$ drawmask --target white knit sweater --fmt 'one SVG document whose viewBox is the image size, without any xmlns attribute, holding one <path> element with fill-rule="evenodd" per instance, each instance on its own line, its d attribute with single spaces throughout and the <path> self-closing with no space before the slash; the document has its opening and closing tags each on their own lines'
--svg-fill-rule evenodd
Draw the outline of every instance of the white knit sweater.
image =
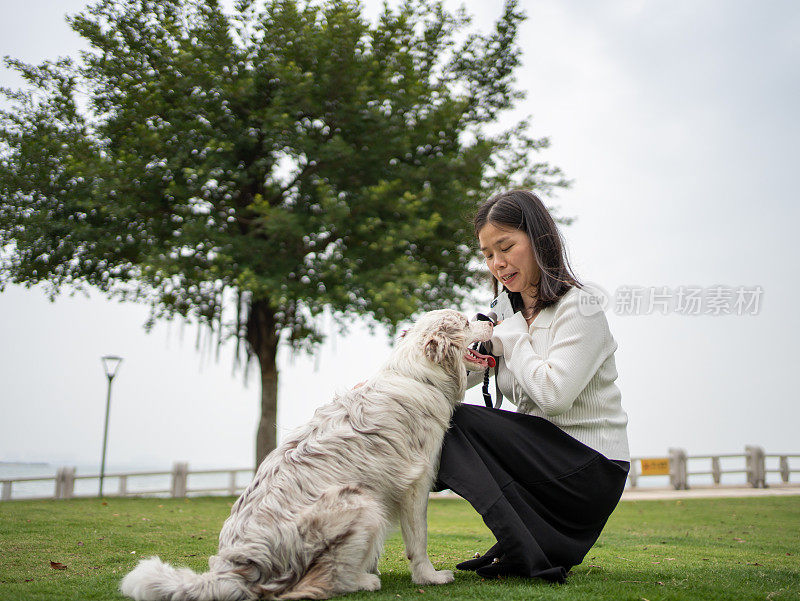
<svg viewBox="0 0 800 601">
<path fill-rule="evenodd" d="M 630 461 L 626 426 L 628 418 L 621 405 L 621 394 L 615 383 L 617 376 L 614 355 L 617 345 L 610 332 L 605 315 L 588 291 L 572 287 L 556 304 L 541 310 L 529 328 L 521 313 L 516 313 L 495 328 L 492 340 L 493 353 L 498 356 L 497 385 L 504 396 L 517 406 L 518 411 L 547 419 L 576 439 L 613 460 Z"/>
</svg>

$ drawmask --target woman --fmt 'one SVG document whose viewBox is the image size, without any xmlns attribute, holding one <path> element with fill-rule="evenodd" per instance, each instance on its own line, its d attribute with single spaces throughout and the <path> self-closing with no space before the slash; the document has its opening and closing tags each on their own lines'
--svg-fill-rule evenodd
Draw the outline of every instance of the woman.
<svg viewBox="0 0 800 601">
<path fill-rule="evenodd" d="M 517 407 L 517 413 L 463 404 L 455 413 L 443 446 L 437 488 L 449 488 L 468 500 L 481 515 L 499 542 L 483 555 L 457 565 L 459 569 L 474 570 L 485 579 L 510 574 L 563 582 L 570 568 L 580 563 L 596 540 L 622 494 L 629 467 L 626 414 L 621 407 L 614 356 L 617 347 L 595 298 L 583 289 L 570 270 L 558 228 L 539 198 L 531 192 L 518 190 L 497 195 L 480 206 L 473 224 L 488 270 L 503 290 L 492 305 L 502 320 L 494 329 L 491 352 L 497 357 L 496 388 Z"/>
</svg>

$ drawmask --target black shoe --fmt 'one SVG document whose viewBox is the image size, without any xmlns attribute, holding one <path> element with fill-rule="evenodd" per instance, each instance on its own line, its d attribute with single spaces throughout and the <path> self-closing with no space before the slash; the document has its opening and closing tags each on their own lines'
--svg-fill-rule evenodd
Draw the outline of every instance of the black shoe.
<svg viewBox="0 0 800 601">
<path fill-rule="evenodd" d="M 461 562 L 456 565 L 456 569 L 460 570 L 469 571 L 474 571 L 490 563 L 494 559 L 487 555 L 482 556 Z"/>
<path fill-rule="evenodd" d="M 494 546 L 481 556 L 462 562 L 456 565 L 456 569 L 467 571 L 474 571 L 486 565 L 491 563 L 494 559 L 498 557 L 501 552 L 497 543 L 495 546 Z"/>
<path fill-rule="evenodd" d="M 527 572 L 525 566 L 506 560 L 504 558 L 489 564 L 476 570 L 476 574 L 485 579 L 495 579 L 502 576 L 510 576 L 531 577 L 531 573 Z M 562 584 L 566 581 L 567 571 L 564 567 L 558 566 L 537 572 L 534 576 L 550 582 Z"/>
<path fill-rule="evenodd" d="M 520 575 L 522 572 L 522 566 L 518 564 L 501 557 L 501 558 L 475 570 L 476 574 L 481 577 L 487 579 L 494 579 L 501 576 L 512 575 Z"/>
</svg>

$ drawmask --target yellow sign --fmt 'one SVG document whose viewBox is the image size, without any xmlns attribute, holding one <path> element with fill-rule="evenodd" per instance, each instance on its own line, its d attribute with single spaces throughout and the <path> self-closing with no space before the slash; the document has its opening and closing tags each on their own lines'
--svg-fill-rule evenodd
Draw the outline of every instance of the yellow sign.
<svg viewBox="0 0 800 601">
<path fill-rule="evenodd" d="M 670 471 L 669 458 L 648 458 L 640 460 L 641 468 L 641 475 L 669 475 Z"/>
</svg>

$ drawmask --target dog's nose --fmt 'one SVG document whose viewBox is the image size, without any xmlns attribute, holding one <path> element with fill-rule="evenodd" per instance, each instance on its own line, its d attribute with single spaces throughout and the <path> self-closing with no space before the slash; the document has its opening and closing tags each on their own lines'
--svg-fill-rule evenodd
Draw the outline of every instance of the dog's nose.
<svg viewBox="0 0 800 601">
<path fill-rule="evenodd" d="M 471 329 L 475 340 L 483 342 L 490 340 L 493 332 L 493 324 L 488 321 L 475 321 L 471 323 Z"/>
</svg>

